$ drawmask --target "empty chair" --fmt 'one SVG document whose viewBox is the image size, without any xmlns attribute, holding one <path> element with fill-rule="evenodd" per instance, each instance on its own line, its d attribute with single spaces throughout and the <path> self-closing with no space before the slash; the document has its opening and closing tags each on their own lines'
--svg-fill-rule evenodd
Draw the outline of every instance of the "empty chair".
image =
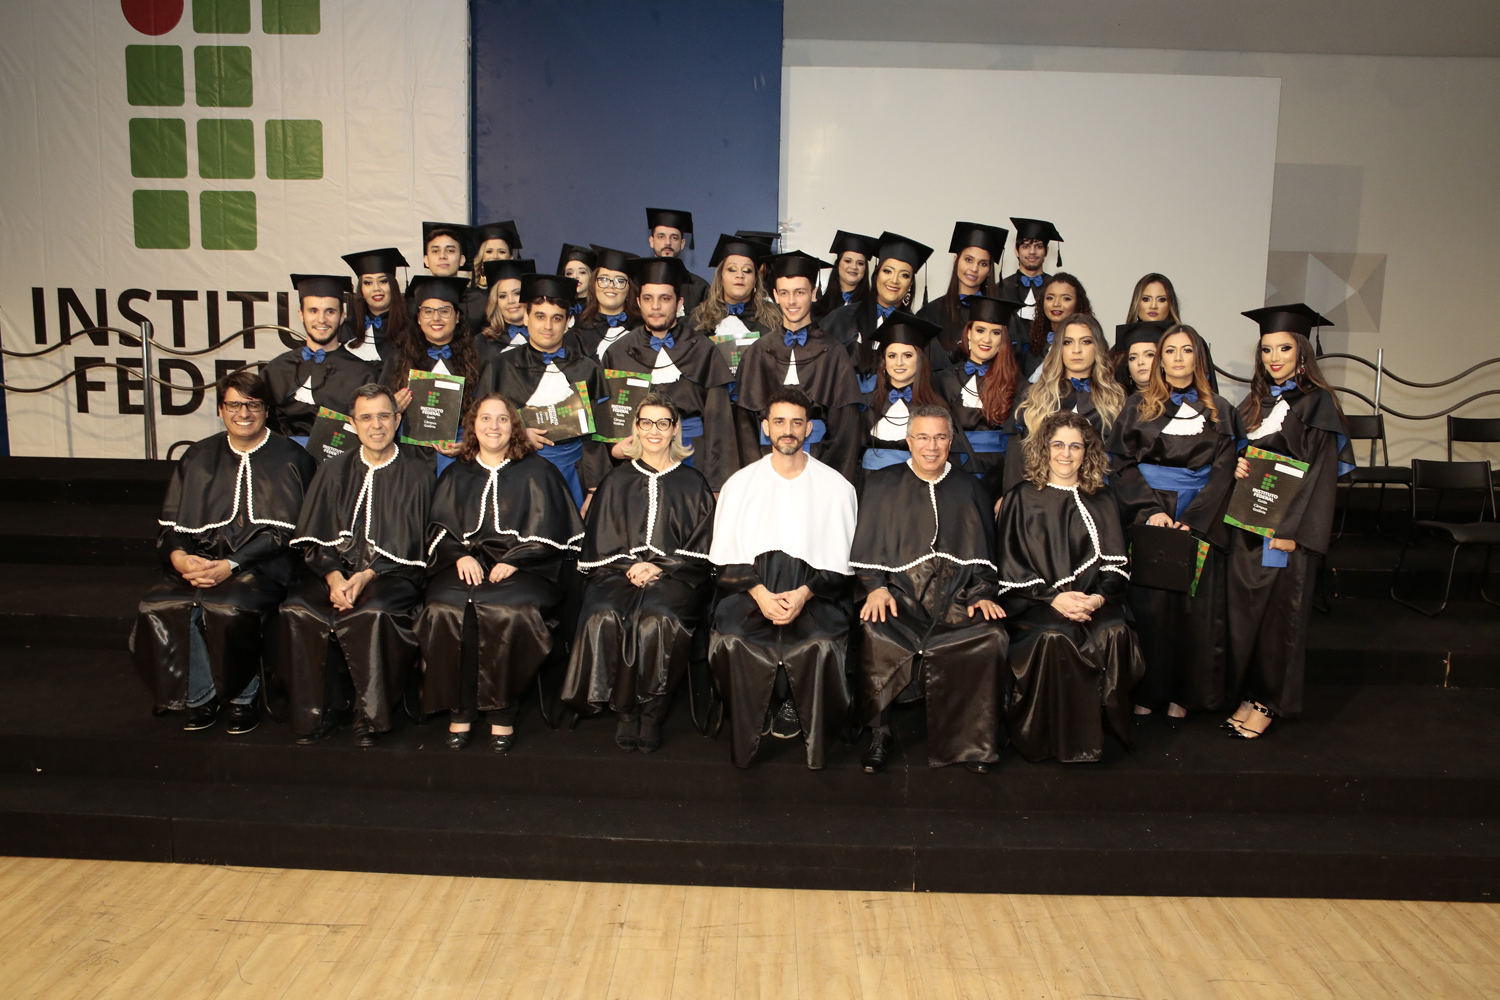
<svg viewBox="0 0 1500 1000">
<path fill-rule="evenodd" d="M 1500 605 L 1485 592 L 1491 553 L 1495 545 L 1500 544 L 1500 523 L 1494 522 L 1495 506 L 1491 464 L 1487 462 L 1448 462 L 1413 460 L 1413 489 L 1435 489 L 1441 492 L 1470 492 L 1479 497 L 1477 520 L 1465 523 L 1434 520 L 1414 520 L 1412 537 L 1403 548 L 1393 573 L 1391 595 L 1396 602 L 1432 617 L 1440 614 L 1448 604 L 1458 553 L 1465 545 L 1483 545 L 1487 549 L 1481 578 L 1480 596 L 1489 603 Z M 1432 611 L 1397 595 L 1404 560 L 1416 537 L 1416 529 L 1426 530 L 1453 545 L 1441 604 Z M 1492 519 L 1487 523 L 1483 519 L 1487 508 Z"/>
<path fill-rule="evenodd" d="M 1376 527 L 1378 532 L 1383 512 L 1385 489 L 1387 485 L 1401 485 L 1407 489 L 1409 504 L 1415 505 L 1415 493 L 1412 487 L 1413 474 L 1411 467 L 1390 466 L 1383 414 L 1351 415 L 1345 414 L 1350 441 L 1371 441 L 1370 465 L 1353 469 L 1347 474 L 1351 492 L 1346 499 L 1335 541 L 1343 535 L 1352 498 L 1352 487 L 1359 484 L 1379 485 L 1380 489 L 1376 518 Z M 1379 446 L 1382 464 L 1374 465 L 1377 442 Z M 1415 510 L 1413 505 L 1410 516 L 1415 517 Z"/>
<path fill-rule="evenodd" d="M 1500 443 L 1500 418 L 1468 418 L 1456 417 L 1449 415 L 1447 419 L 1447 459 L 1453 461 L 1453 443 L 1458 442 Z M 1500 486 L 1500 471 L 1491 470 L 1491 487 Z"/>
</svg>

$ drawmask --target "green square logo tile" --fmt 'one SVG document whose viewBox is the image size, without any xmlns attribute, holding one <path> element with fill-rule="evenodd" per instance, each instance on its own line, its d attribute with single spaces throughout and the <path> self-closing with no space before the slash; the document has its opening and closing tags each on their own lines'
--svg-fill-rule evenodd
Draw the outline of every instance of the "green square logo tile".
<svg viewBox="0 0 1500 1000">
<path fill-rule="evenodd" d="M 236 34 L 249 33 L 251 20 L 250 0 L 192 0 L 193 28 L 196 33 L 219 34 Z"/>
<path fill-rule="evenodd" d="M 271 179 L 321 179 L 323 175 L 322 123 L 318 120 L 273 120 L 266 120 L 266 176 Z"/>
<path fill-rule="evenodd" d="M 219 192 L 205 191 L 200 194 L 201 244 L 205 250 L 255 250 L 257 245 L 256 199 L 254 192 L 236 191 Z"/>
<path fill-rule="evenodd" d="M 198 161 L 199 176 L 208 179 L 247 179 L 255 176 L 254 124 L 251 120 L 230 120 L 200 119 L 197 123 Z"/>
<path fill-rule="evenodd" d="M 181 106 L 184 102 L 183 56 L 181 46 L 127 45 L 126 51 L 127 102 L 133 106 Z"/>
<path fill-rule="evenodd" d="M 187 174 L 185 121 L 181 119 L 163 119 L 131 118 L 129 124 L 131 176 L 143 178 L 184 178 Z"/>
<path fill-rule="evenodd" d="M 263 31 L 268 34 L 318 34 L 320 30 L 320 0 L 263 0 L 262 8 L 263 20 Z"/>
<path fill-rule="evenodd" d="M 145 249 L 186 249 L 190 247 L 189 199 L 186 191 L 137 190 L 132 193 L 135 246 Z"/>
<path fill-rule="evenodd" d="M 195 83 L 197 104 L 201 107 L 250 107 L 253 102 L 253 90 L 251 49 L 246 46 L 197 46 L 195 50 Z"/>
</svg>

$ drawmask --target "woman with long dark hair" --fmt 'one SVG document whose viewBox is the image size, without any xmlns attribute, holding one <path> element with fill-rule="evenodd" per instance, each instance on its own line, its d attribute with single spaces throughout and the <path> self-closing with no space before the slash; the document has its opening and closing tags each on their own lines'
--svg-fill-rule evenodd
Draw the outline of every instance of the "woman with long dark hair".
<svg viewBox="0 0 1500 1000">
<path fill-rule="evenodd" d="M 627 272 L 627 260 L 636 259 L 637 255 L 593 245 L 596 262 L 591 289 L 592 295 L 569 332 L 578 336 L 585 354 L 597 361 L 602 361 L 605 350 L 641 322 L 637 298 L 640 290 L 634 287 Z"/>
<path fill-rule="evenodd" d="M 906 439 L 911 410 L 919 406 L 942 405 L 942 400 L 932 387 L 926 347 L 939 331 L 938 325 L 899 311 L 890 315 L 881 328 L 882 337 L 874 391 L 867 396 L 863 414 L 864 437 L 861 466 L 868 472 L 905 462 L 912 456 Z M 952 450 L 955 466 L 968 449 L 961 433 L 956 431 Z"/>
<path fill-rule="evenodd" d="M 834 310 L 852 304 L 862 302 L 870 295 L 870 261 L 878 255 L 877 241 L 871 237 L 839 230 L 836 234 L 827 253 L 836 255 L 834 267 L 828 278 L 825 290 L 813 305 L 811 315 L 814 322 L 818 322 Z"/>
<path fill-rule="evenodd" d="M 1302 303 L 1260 308 L 1243 313 L 1259 325 L 1255 372 L 1240 411 L 1249 445 L 1308 464 L 1297 493 L 1283 513 L 1273 538 L 1238 529 L 1231 536 L 1228 574 L 1229 696 L 1241 702 L 1226 724 L 1231 735 L 1253 740 L 1266 734 L 1276 717 L 1294 718 L 1301 713 L 1305 662 L 1305 635 L 1319 558 L 1326 552 L 1330 538 L 1338 477 L 1355 467 L 1347 427 L 1331 387 L 1322 376 L 1308 337 L 1313 327 L 1330 322 Z M 1249 464 L 1242 459 L 1235 470 L 1237 479 L 1249 476 Z"/>
<path fill-rule="evenodd" d="M 968 304 L 975 296 L 994 296 L 997 285 L 996 270 L 1004 250 L 1008 229 L 970 222 L 957 222 L 951 239 L 949 251 L 956 258 L 947 290 L 942 297 L 925 305 L 916 315 L 940 326 L 941 331 L 929 345 L 929 361 L 934 373 L 940 373 L 959 360 L 959 341 L 968 322 Z"/>
<path fill-rule="evenodd" d="M 413 283 L 413 300 L 417 314 L 417 328 L 420 338 L 405 334 L 386 362 L 381 382 L 392 390 L 398 411 L 404 413 L 412 402 L 413 392 L 409 385 L 409 373 L 414 370 L 463 377 L 463 405 L 466 412 L 471 403 L 482 367 L 474 342 L 462 314 L 461 303 L 466 282 L 461 279 L 424 276 Z M 439 475 L 459 452 L 459 445 L 434 444 L 431 450 L 437 453 L 436 465 Z"/>
<path fill-rule="evenodd" d="M 1031 325 L 1029 337 L 1018 360 L 1022 377 L 1030 381 L 1036 381 L 1034 375 L 1042 365 L 1064 323 L 1076 313 L 1093 318 L 1093 310 L 1086 291 L 1080 280 L 1065 271 L 1047 277 L 1042 289 Z M 1099 346 L 1102 351 L 1106 346 L 1101 338 Z"/>
<path fill-rule="evenodd" d="M 1170 718 L 1183 718 L 1188 711 L 1218 710 L 1223 703 L 1226 679 L 1226 636 L 1225 567 L 1232 529 L 1222 519 L 1233 488 L 1238 441 L 1244 436 L 1237 410 L 1210 388 L 1203 339 L 1191 326 L 1173 325 L 1159 338 L 1148 386 L 1128 398 L 1105 446 L 1111 457 L 1111 485 L 1120 503 L 1122 521 L 1128 527 L 1141 524 L 1190 532 L 1199 545 L 1197 577 L 1187 593 L 1131 584 L 1129 599 L 1147 671 L 1132 695 L 1137 715 L 1165 709 Z"/>
<path fill-rule="evenodd" d="M 400 292 L 396 271 L 409 266 L 403 255 L 396 248 L 385 248 L 346 255 L 342 257 L 355 274 L 357 283 L 350 310 L 349 335 L 342 343 L 346 350 L 380 369 L 403 339 L 408 340 L 414 332 L 404 296 Z"/>
<path fill-rule="evenodd" d="M 819 324 L 820 328 L 844 345 L 855 365 L 862 392 L 868 393 L 874 389 L 880 354 L 877 347 L 884 341 L 879 328 L 898 310 L 909 312 L 915 293 L 915 278 L 932 253 L 932 248 L 891 232 L 884 232 L 879 240 L 878 259 L 871 278 L 873 295 L 861 301 L 854 301 L 828 314 Z"/>
<path fill-rule="evenodd" d="M 1157 352 L 1158 343 L 1166 332 L 1173 324 L 1153 321 L 1134 321 L 1116 327 L 1116 340 L 1112 351 L 1115 361 L 1115 378 L 1129 396 L 1144 391 L 1151 383 L 1155 371 L 1159 368 Z"/>
<path fill-rule="evenodd" d="M 1126 326 L 1139 323 L 1159 324 L 1160 330 L 1183 322 L 1180 300 L 1173 284 L 1165 275 L 1153 272 L 1143 276 L 1136 284 L 1127 313 Z M 1202 346 L 1205 356 L 1209 385 L 1213 392 L 1218 392 L 1219 388 L 1210 347 L 1205 340 Z M 1117 376 L 1128 391 L 1133 392 L 1132 381 L 1124 375 L 1130 363 L 1127 358 L 1120 358 L 1121 366 Z M 1117 343 L 1116 354 L 1121 353 Z"/>
<path fill-rule="evenodd" d="M 1018 371 L 1010 348 L 1009 321 L 1019 305 L 1012 301 L 976 296 L 965 307 L 968 317 L 959 339 L 960 362 L 932 376 L 933 388 L 952 413 L 955 425 L 967 438 L 971 458 L 963 469 L 981 477 L 992 502 L 1000 498 L 1008 437 L 1007 427 L 1018 391 Z"/>
<path fill-rule="evenodd" d="M 577 299 L 570 310 L 570 329 L 593 300 L 593 272 L 597 265 L 598 255 L 588 246 L 564 244 L 560 253 L 557 274 L 573 279 L 577 284 Z"/>
</svg>

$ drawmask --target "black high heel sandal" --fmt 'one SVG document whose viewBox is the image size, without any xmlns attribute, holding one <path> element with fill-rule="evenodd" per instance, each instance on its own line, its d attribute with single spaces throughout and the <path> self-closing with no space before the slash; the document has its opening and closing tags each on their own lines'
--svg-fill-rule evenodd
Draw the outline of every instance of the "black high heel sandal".
<svg viewBox="0 0 1500 1000">
<path fill-rule="evenodd" d="M 1261 738 L 1269 734 L 1275 722 L 1275 717 L 1271 710 L 1256 703 L 1251 703 L 1252 710 L 1266 717 L 1270 720 L 1264 729 L 1257 731 L 1249 730 L 1237 725 L 1232 728 L 1228 734 L 1231 738 L 1236 738 L 1246 740 L 1253 740 Z"/>
</svg>

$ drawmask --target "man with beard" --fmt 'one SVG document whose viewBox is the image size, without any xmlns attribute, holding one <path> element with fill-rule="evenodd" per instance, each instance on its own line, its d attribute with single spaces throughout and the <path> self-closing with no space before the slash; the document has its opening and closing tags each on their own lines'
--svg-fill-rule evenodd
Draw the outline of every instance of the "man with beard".
<svg viewBox="0 0 1500 1000">
<path fill-rule="evenodd" d="M 684 250 L 692 247 L 693 222 L 691 213 L 674 209 L 646 208 L 648 226 L 648 243 L 655 258 L 680 258 Z M 699 276 L 688 272 L 686 281 L 682 288 L 678 315 L 690 316 L 708 293 L 709 283 Z"/>
<path fill-rule="evenodd" d="M 345 297 L 351 293 L 352 283 L 347 276 L 293 274 L 290 279 L 299 296 L 299 313 L 306 335 L 305 343 L 274 358 L 267 365 L 264 375 L 272 400 L 271 424 L 287 437 L 305 446 L 320 406 L 347 414 L 354 391 L 361 385 L 377 381 L 375 366 L 351 354 L 340 345 L 345 315 Z"/>
<path fill-rule="evenodd" d="M 771 453 L 732 476 L 721 491 L 709 559 L 718 569 L 718 604 L 714 614 L 709 660 L 730 721 L 733 763 L 744 768 L 753 762 L 764 734 L 790 739 L 805 733 L 807 765 L 815 769 L 823 767 L 828 739 L 847 723 L 850 697 L 844 674 L 851 620 L 849 553 L 855 530 L 858 504 L 851 484 L 803 450 L 813 404 L 801 390 L 784 385 L 768 395 L 763 431 L 773 443 Z"/>
</svg>

